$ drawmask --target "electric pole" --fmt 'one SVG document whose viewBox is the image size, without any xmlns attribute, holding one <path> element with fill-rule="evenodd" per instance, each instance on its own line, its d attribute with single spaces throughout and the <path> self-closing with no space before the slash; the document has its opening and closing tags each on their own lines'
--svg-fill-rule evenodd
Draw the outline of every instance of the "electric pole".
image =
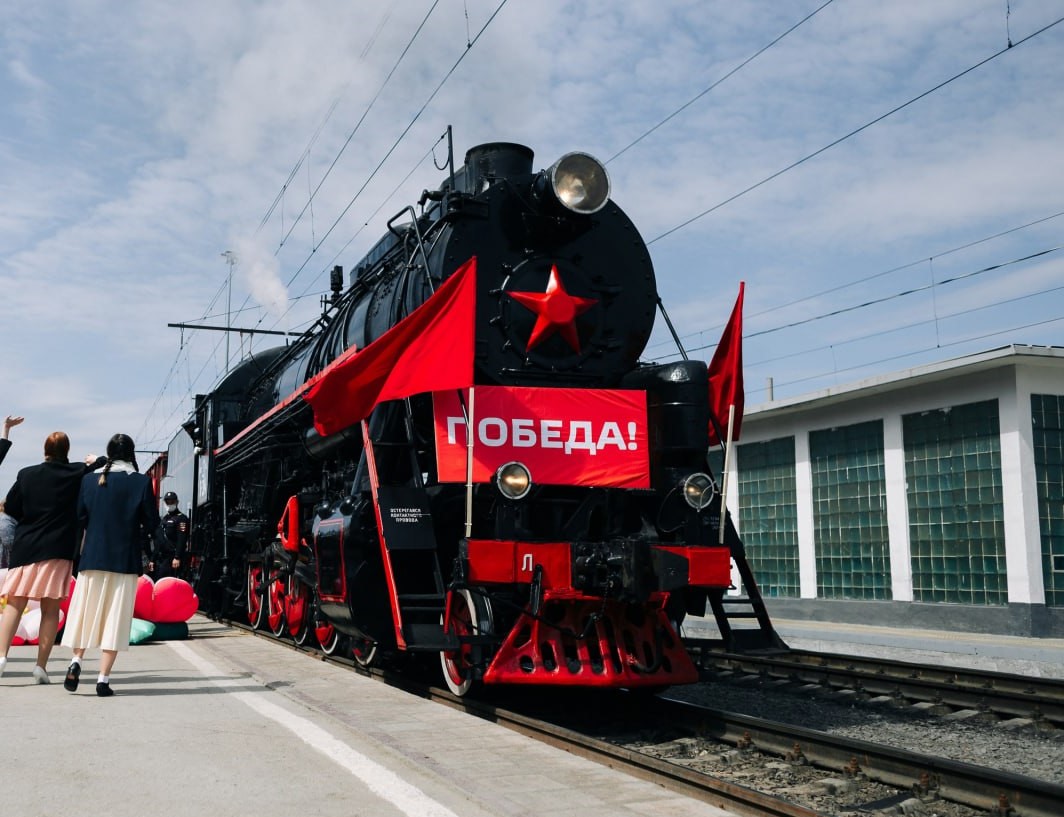
<svg viewBox="0 0 1064 817">
<path fill-rule="evenodd" d="M 226 319 L 226 352 L 225 371 L 228 375 L 230 356 L 230 346 L 231 312 L 232 290 L 233 268 L 236 262 L 236 256 L 231 250 L 227 250 L 220 254 L 226 259 L 229 268 L 228 277 L 227 312 Z"/>
</svg>

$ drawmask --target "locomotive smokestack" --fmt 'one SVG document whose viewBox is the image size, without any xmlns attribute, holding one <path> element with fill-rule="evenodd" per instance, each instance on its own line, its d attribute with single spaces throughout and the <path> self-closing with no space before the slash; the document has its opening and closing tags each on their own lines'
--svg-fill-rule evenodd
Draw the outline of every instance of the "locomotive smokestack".
<svg viewBox="0 0 1064 817">
<path fill-rule="evenodd" d="M 513 143 L 498 142 L 480 145 L 470 149 L 465 156 L 465 171 L 467 192 L 474 193 L 484 190 L 497 179 L 531 175 L 534 152 L 528 147 Z"/>
</svg>

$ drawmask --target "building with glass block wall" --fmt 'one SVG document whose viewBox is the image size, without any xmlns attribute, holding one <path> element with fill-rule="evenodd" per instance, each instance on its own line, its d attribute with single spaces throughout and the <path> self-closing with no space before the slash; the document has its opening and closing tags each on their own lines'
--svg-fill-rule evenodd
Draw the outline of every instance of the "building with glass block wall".
<svg viewBox="0 0 1064 817">
<path fill-rule="evenodd" d="M 747 407 L 729 475 L 728 502 L 771 616 L 778 617 L 1045 636 L 1064 636 L 1064 347 L 1011 346 L 797 397 Z"/>
</svg>

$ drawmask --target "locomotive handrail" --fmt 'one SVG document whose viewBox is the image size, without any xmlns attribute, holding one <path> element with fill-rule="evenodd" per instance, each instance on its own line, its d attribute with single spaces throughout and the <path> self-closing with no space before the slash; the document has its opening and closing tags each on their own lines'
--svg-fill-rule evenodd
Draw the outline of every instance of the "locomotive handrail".
<svg viewBox="0 0 1064 817">
<path fill-rule="evenodd" d="M 423 260 L 426 276 L 426 280 L 430 292 L 435 292 L 429 272 L 430 267 L 422 236 L 418 224 L 416 212 L 411 205 L 407 205 L 405 208 L 388 220 L 387 225 L 388 230 L 394 234 L 398 238 L 402 239 L 404 236 L 393 227 L 394 222 L 403 215 L 409 212 L 411 216 L 411 227 L 417 242 L 417 246 Z M 410 264 L 408 259 L 407 265 L 409 268 Z"/>
</svg>

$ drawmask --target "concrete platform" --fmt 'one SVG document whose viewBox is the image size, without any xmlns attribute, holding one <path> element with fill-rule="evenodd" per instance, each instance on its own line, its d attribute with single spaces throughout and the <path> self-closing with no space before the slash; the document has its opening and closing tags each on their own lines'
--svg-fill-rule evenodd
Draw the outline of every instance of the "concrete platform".
<svg viewBox="0 0 1064 817">
<path fill-rule="evenodd" d="M 66 692 L 61 683 L 71 654 L 57 646 L 50 661 L 51 686 L 35 685 L 31 676 L 36 647 L 13 647 L 0 686 L 0 712 L 5 746 L 0 801 L 6 814 L 128 817 L 244 814 L 267 817 L 307 814 L 370 817 L 573 817 L 650 817 L 725 817 L 729 812 L 683 797 L 468 715 L 410 696 L 388 686 L 197 616 L 190 624 L 190 640 L 140 644 L 119 655 L 112 677 L 113 698 L 95 696 L 98 652 L 90 651 L 77 693 Z"/>
<path fill-rule="evenodd" d="M 1064 639 L 1025 637 L 815 621 L 777 620 L 772 623 L 787 645 L 794 649 L 877 657 L 888 657 L 915 663 L 928 663 L 1050 678 L 1064 679 Z M 690 617 L 684 622 L 684 633 L 691 636 L 718 637 L 718 630 L 713 622 Z"/>
</svg>

